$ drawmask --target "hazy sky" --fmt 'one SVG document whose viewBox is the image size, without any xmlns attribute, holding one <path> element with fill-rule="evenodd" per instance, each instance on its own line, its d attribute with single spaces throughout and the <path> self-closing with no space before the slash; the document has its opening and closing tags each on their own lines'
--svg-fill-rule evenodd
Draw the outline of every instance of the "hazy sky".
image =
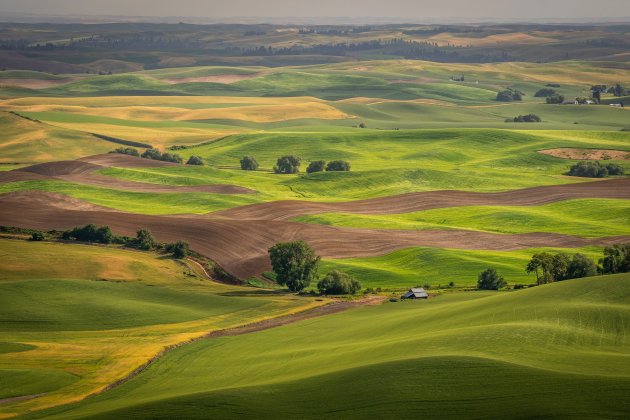
<svg viewBox="0 0 630 420">
<path fill-rule="evenodd" d="M 0 0 L 0 12 L 66 15 L 113 15 L 136 16 L 180 16 L 205 17 L 217 19 L 229 17 L 315 17 L 360 17 L 401 18 L 411 20 L 422 20 L 422 18 L 453 19 L 486 19 L 585 18 L 630 17 L 630 0 Z"/>
</svg>

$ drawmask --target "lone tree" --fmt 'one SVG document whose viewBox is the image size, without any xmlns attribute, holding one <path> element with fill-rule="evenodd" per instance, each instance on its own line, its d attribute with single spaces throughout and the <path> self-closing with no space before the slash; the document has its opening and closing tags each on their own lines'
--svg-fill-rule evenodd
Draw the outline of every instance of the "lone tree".
<svg viewBox="0 0 630 420">
<path fill-rule="evenodd" d="M 156 244 L 156 242 L 151 233 L 148 229 L 140 229 L 136 232 L 137 234 L 136 238 L 129 242 L 129 246 L 135 248 L 143 250 L 150 250 L 154 248 Z"/>
<path fill-rule="evenodd" d="M 241 169 L 244 170 L 257 170 L 259 166 L 259 165 L 255 158 L 250 156 L 244 156 L 240 161 Z"/>
<path fill-rule="evenodd" d="M 307 173 L 311 173 L 320 172 L 324 171 L 326 164 L 327 163 L 323 160 L 317 160 L 319 161 L 314 161 L 310 162 L 310 163 L 306 170 Z"/>
<path fill-rule="evenodd" d="M 186 163 L 188 165 L 192 165 L 203 166 L 204 164 L 204 162 L 202 158 L 198 156 L 193 156 L 195 155 L 191 156 L 190 157 Z"/>
<path fill-rule="evenodd" d="M 275 173 L 284 174 L 293 174 L 298 172 L 301 161 L 300 158 L 292 155 L 289 155 L 278 158 L 277 162 L 274 168 Z"/>
<path fill-rule="evenodd" d="M 172 253 L 174 258 L 181 259 L 186 257 L 189 253 L 189 244 L 185 241 L 181 240 L 177 242 L 166 245 L 166 251 Z"/>
<path fill-rule="evenodd" d="M 279 243 L 270 248 L 268 251 L 273 270 L 276 274 L 278 284 L 287 286 L 290 291 L 294 292 L 298 292 L 309 286 L 311 281 L 317 277 L 317 270 L 320 259 L 306 242 L 302 241 L 294 241 L 296 242 Z"/>
<path fill-rule="evenodd" d="M 329 162 L 326 166 L 326 171 L 350 171 L 350 165 L 347 161 L 339 160 Z"/>
<path fill-rule="evenodd" d="M 345 273 L 340 272 L 336 270 L 327 273 L 323 279 L 318 282 L 317 286 L 320 293 L 330 295 L 352 294 L 356 294 L 362 287 L 361 283 L 352 277 Z"/>
<path fill-rule="evenodd" d="M 484 271 L 478 275 L 478 283 L 477 287 L 481 290 L 498 290 L 506 286 L 507 283 L 501 275 L 493 268 L 489 268 Z"/>
</svg>

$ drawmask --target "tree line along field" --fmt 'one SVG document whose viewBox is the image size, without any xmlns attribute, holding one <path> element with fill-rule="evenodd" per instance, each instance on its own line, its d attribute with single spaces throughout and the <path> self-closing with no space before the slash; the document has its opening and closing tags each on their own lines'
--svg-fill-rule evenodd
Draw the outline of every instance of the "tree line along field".
<svg viewBox="0 0 630 420">
<path fill-rule="evenodd" d="M 318 27 L 163 25 L 93 25 L 53 25 L 43 34 L 30 33 L 31 25 L 0 24 L 0 126 L 0 225 L 57 232 L 91 223 L 110 226 L 116 235 L 133 236 L 138 228 L 149 228 L 160 242 L 188 241 L 194 251 L 216 262 L 235 285 L 216 281 L 191 259 L 176 260 L 167 255 L 61 241 L 58 233 L 44 234 L 45 242 L 29 241 L 21 234 L 3 234 L 0 244 L 0 417 L 42 418 L 361 417 L 409 417 L 421 411 L 429 418 L 480 417 L 626 417 L 630 382 L 627 348 L 629 277 L 625 274 L 578 279 L 514 291 L 515 286 L 537 283 L 525 268 L 535 252 L 580 253 L 597 263 L 606 246 L 630 241 L 630 185 L 624 174 L 595 179 L 567 175 L 572 164 L 595 159 L 630 172 L 630 120 L 625 95 L 602 94 L 602 105 L 552 105 L 534 94 L 546 87 L 567 98 L 589 98 L 595 85 L 630 87 L 624 25 L 578 31 L 563 27 L 497 25 L 486 27 Z M 316 281 L 301 295 L 289 294 L 274 282 L 267 250 L 276 243 L 305 239 L 322 258 L 318 278 L 335 269 L 351 275 L 363 284 L 359 296 L 336 299 L 315 295 Z M 508 281 L 509 292 L 474 291 L 479 273 L 493 267 Z M 188 343 L 210 333 L 284 317 L 290 325 L 236 335 L 223 333 Z M 142 153 L 151 147 L 182 158 L 182 164 L 107 152 L 130 147 Z M 432 296 L 427 302 L 397 302 L 402 290 L 424 285 Z M 301 158 L 298 174 L 278 174 L 273 170 L 282 155 Z M 310 162 L 346 162 L 348 171 L 305 172 Z M 361 307 L 316 318 L 298 318 L 312 308 Z M 521 100 L 498 102 L 498 92 L 522 92 Z M 241 170 L 240 162 L 246 155 L 256 159 L 255 170 Z M 534 113 L 542 122 L 506 122 Z M 136 30 L 164 31 L 152 39 Z M 137 377 L 130 374 L 154 359 Z M 581 51 L 580 57 L 566 56 L 567 51 Z"/>
</svg>

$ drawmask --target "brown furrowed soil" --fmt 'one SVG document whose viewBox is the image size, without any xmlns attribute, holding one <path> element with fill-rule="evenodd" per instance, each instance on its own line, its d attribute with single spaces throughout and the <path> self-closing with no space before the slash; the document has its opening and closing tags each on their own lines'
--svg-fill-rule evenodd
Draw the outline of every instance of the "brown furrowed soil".
<svg viewBox="0 0 630 420">
<path fill-rule="evenodd" d="M 403 248 L 415 246 L 481 250 L 511 250 L 538 247 L 579 247 L 591 245 L 608 245 L 624 241 L 630 241 L 629 237 L 587 238 L 549 233 L 533 233 L 510 235 L 464 230 L 443 230 L 405 231 L 343 228 L 275 220 L 236 220 L 191 216 L 153 216 L 113 211 L 89 204 L 79 208 L 80 200 L 66 198 L 62 195 L 35 191 L 21 191 L 0 196 L 0 225 L 39 229 L 66 229 L 90 223 L 110 226 L 116 234 L 133 236 L 138 228 L 144 227 L 150 229 L 159 241 L 168 242 L 186 240 L 195 251 L 214 260 L 232 275 L 242 278 L 258 275 L 270 269 L 267 253 L 268 248 L 280 241 L 305 240 L 324 258 L 343 258 L 377 256 Z"/>
<path fill-rule="evenodd" d="M 365 200 L 335 203 L 324 203 L 301 201 L 278 201 L 244 206 L 212 213 L 212 215 L 232 219 L 285 220 L 302 215 L 332 212 L 363 214 L 391 214 L 406 213 L 431 209 L 462 206 L 489 205 L 520 206 L 540 205 L 563 200 L 582 198 L 611 198 L 630 199 L 630 177 L 609 180 L 560 185 L 536 187 L 497 193 L 483 193 L 448 190 L 411 193 Z"/>
<path fill-rule="evenodd" d="M 630 151 L 599 149 L 560 148 L 554 149 L 540 150 L 539 153 L 565 159 L 580 160 L 630 160 Z"/>
<path fill-rule="evenodd" d="M 92 172 L 109 167 L 129 167 L 133 168 L 171 166 L 176 164 L 118 154 L 110 154 L 108 155 L 99 155 L 72 161 L 62 161 L 39 164 L 10 171 L 0 173 L 0 183 L 14 182 L 19 181 L 53 179 L 76 183 L 93 185 L 106 188 L 140 192 L 170 193 L 177 192 L 201 192 L 223 194 L 246 194 L 256 192 L 250 189 L 233 185 L 220 184 L 191 186 L 174 186 L 128 181 L 96 174 Z"/>
</svg>

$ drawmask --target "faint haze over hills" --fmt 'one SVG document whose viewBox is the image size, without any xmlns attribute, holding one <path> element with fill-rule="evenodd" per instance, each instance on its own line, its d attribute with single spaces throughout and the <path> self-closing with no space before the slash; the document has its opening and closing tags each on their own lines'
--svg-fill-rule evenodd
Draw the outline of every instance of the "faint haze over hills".
<svg viewBox="0 0 630 420">
<path fill-rule="evenodd" d="M 443 23 L 525 22 L 544 23 L 558 22 L 575 23 L 598 22 L 630 22 L 630 0 L 600 0 L 596 1 L 554 0 L 474 0 L 343 0 L 230 0 L 108 0 L 0 0 L 0 21 L 43 22 L 93 22 L 140 21 L 203 23 L 308 23 L 337 24 L 350 23 Z"/>
</svg>

